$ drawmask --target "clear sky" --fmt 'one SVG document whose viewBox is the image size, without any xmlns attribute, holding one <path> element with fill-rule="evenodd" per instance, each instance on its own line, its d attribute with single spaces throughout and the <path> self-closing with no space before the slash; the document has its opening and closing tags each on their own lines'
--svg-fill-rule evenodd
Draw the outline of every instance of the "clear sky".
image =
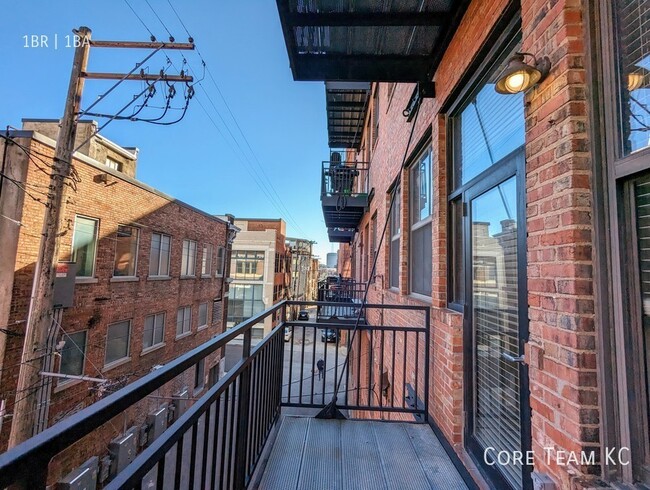
<svg viewBox="0 0 650 490">
<path fill-rule="evenodd" d="M 123 146 L 137 146 L 140 150 L 137 178 L 179 199 L 214 214 L 231 213 L 239 217 L 285 218 L 289 235 L 316 240 L 315 251 L 324 263 L 326 253 L 335 250 L 328 242 L 319 199 L 321 162 L 328 156 L 324 87 L 322 83 L 293 82 L 275 0 L 170 0 L 187 27 L 222 94 L 207 74 L 196 90 L 184 120 L 170 126 L 127 121 L 114 121 L 100 133 Z M 77 1 L 26 0 L 12 3 L 0 16 L 0 50 L 3 68 L 0 83 L 0 128 L 10 125 L 20 128 L 22 118 L 61 118 L 74 50 L 66 47 L 71 30 L 82 25 L 92 28 L 92 39 L 148 41 L 150 34 L 127 5 L 127 1 L 159 40 L 168 40 L 169 35 L 145 0 Z M 149 53 L 144 50 L 93 49 L 90 56 L 89 71 L 128 72 Z M 142 82 L 125 82 L 92 110 L 113 115 L 143 89 Z M 148 0 L 178 42 L 186 42 L 188 36 L 167 0 Z M 182 52 L 168 51 L 155 54 L 144 66 L 152 74 L 167 66 L 166 55 L 172 60 L 167 73 L 177 73 L 183 66 Z M 82 105 L 84 109 L 115 82 L 87 80 Z M 166 87 L 159 83 L 157 94 L 138 116 L 151 118 L 161 115 Z M 197 80 L 204 74 L 197 52 L 185 52 L 185 57 Z M 25 47 L 33 36 L 47 36 L 47 46 Z M 171 107 L 183 108 L 183 86 L 176 84 L 177 92 Z M 181 111 L 169 110 L 163 121 L 175 120 Z M 245 140 L 224 103 L 224 99 L 238 122 Z M 121 114 L 128 115 L 137 107 L 138 101 Z"/>
</svg>

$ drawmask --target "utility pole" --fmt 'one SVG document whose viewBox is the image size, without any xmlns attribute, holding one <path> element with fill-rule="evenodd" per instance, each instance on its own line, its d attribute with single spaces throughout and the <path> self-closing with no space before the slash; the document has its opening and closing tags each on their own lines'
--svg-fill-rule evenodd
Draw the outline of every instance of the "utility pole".
<svg viewBox="0 0 650 490">
<path fill-rule="evenodd" d="M 69 229 L 65 222 L 68 187 L 66 180 L 70 178 L 72 170 L 72 161 L 77 125 L 85 79 L 146 80 L 158 80 L 190 82 L 194 79 L 183 74 L 176 76 L 139 74 L 120 74 L 112 73 L 104 74 L 86 72 L 91 46 L 101 48 L 182 49 L 194 49 L 194 43 L 133 42 L 91 41 L 91 30 L 87 27 L 81 27 L 75 32 L 77 41 L 73 60 L 73 64 L 63 117 L 60 124 L 46 205 L 39 255 L 35 270 L 30 304 L 14 404 L 11 431 L 8 444 L 9 449 L 28 439 L 44 427 L 37 427 L 36 422 L 40 412 L 47 409 L 49 402 L 49 391 L 45 400 L 39 400 L 39 394 L 42 390 L 44 380 L 41 373 L 48 360 L 53 354 L 48 347 L 48 337 L 53 337 L 52 330 L 59 327 L 54 317 L 53 298 L 54 282 L 59 253 L 59 237 Z"/>
</svg>

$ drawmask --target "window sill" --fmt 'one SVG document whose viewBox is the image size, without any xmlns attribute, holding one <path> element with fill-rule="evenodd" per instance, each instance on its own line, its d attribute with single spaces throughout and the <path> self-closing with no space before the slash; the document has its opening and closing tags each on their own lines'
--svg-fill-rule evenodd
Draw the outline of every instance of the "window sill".
<svg viewBox="0 0 650 490">
<path fill-rule="evenodd" d="M 75 284 L 94 284 L 98 283 L 98 278 L 94 277 L 76 277 L 75 280 Z"/>
<path fill-rule="evenodd" d="M 105 365 L 102 369 L 102 373 L 110 370 L 117 367 L 128 363 L 131 362 L 131 357 L 124 357 L 126 358 L 119 359 L 110 363 Z"/>
<path fill-rule="evenodd" d="M 140 355 L 141 357 L 150 353 L 158 350 L 166 346 L 164 345 L 167 345 L 163 342 L 143 349 Z"/>
<path fill-rule="evenodd" d="M 425 305 L 427 306 L 431 306 L 432 302 L 432 298 L 428 296 L 421 294 L 412 292 L 407 296 L 410 298 L 416 301 L 427 304 Z"/>
<path fill-rule="evenodd" d="M 139 282 L 140 280 L 141 279 L 137 276 L 112 276 L 110 280 L 111 283 L 126 282 Z"/>
<path fill-rule="evenodd" d="M 83 382 L 83 380 L 70 380 L 68 381 L 60 382 L 55 386 L 53 391 L 54 393 L 58 393 L 63 391 L 73 386 L 75 386 Z"/>
<path fill-rule="evenodd" d="M 201 277 L 203 279 L 210 279 L 213 277 L 209 274 L 202 274 Z"/>
<path fill-rule="evenodd" d="M 197 331 L 201 331 L 206 329 L 208 328 L 208 324 L 204 324 L 206 325 L 199 326 L 197 329 Z"/>
<path fill-rule="evenodd" d="M 196 276 L 194 275 L 181 275 L 180 278 L 182 280 L 192 279 L 196 279 Z"/>
<path fill-rule="evenodd" d="M 204 390 L 205 386 L 205 385 L 197 387 L 193 390 L 193 397 L 195 397 L 197 396 Z"/>
<path fill-rule="evenodd" d="M 179 340 L 189 336 L 193 333 L 192 332 L 191 330 L 189 331 L 184 333 L 176 336 L 175 339 L 175 340 Z"/>
<path fill-rule="evenodd" d="M 224 276 L 224 274 L 222 273 L 220 274 L 215 274 L 215 278 L 223 278 Z"/>
<path fill-rule="evenodd" d="M 148 275 L 147 280 L 152 281 L 161 281 L 170 280 L 172 279 L 171 276 L 149 276 Z"/>
</svg>

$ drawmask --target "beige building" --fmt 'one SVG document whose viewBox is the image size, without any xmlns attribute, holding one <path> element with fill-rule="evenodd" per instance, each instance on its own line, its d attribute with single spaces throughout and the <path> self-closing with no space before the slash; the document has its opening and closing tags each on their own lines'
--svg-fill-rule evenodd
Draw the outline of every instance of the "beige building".
<svg viewBox="0 0 650 490">
<path fill-rule="evenodd" d="M 290 271 L 291 259 L 289 250 L 286 246 L 286 223 L 281 219 L 243 219 L 235 219 L 235 225 L 241 230 L 234 241 L 230 271 L 231 283 L 229 289 L 227 326 L 230 328 L 255 315 L 281 300 L 287 297 L 290 280 Z M 278 318 L 267 317 L 264 323 L 253 329 L 253 338 L 260 338 L 269 333 Z"/>
</svg>

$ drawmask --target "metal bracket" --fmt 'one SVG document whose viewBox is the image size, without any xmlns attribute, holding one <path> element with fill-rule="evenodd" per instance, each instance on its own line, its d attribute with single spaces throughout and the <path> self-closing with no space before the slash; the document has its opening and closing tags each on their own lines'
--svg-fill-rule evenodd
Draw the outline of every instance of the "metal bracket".
<svg viewBox="0 0 650 490">
<path fill-rule="evenodd" d="M 411 122 L 415 115 L 419 106 L 424 98 L 435 98 L 435 82 L 432 81 L 428 82 L 418 82 L 415 87 L 406 108 L 403 111 L 403 116 L 407 118 L 407 122 Z"/>
<path fill-rule="evenodd" d="M 502 358 L 507 361 L 517 363 L 525 363 L 525 356 L 523 355 L 519 356 L 515 356 L 506 352 L 502 352 L 501 355 Z"/>
</svg>

